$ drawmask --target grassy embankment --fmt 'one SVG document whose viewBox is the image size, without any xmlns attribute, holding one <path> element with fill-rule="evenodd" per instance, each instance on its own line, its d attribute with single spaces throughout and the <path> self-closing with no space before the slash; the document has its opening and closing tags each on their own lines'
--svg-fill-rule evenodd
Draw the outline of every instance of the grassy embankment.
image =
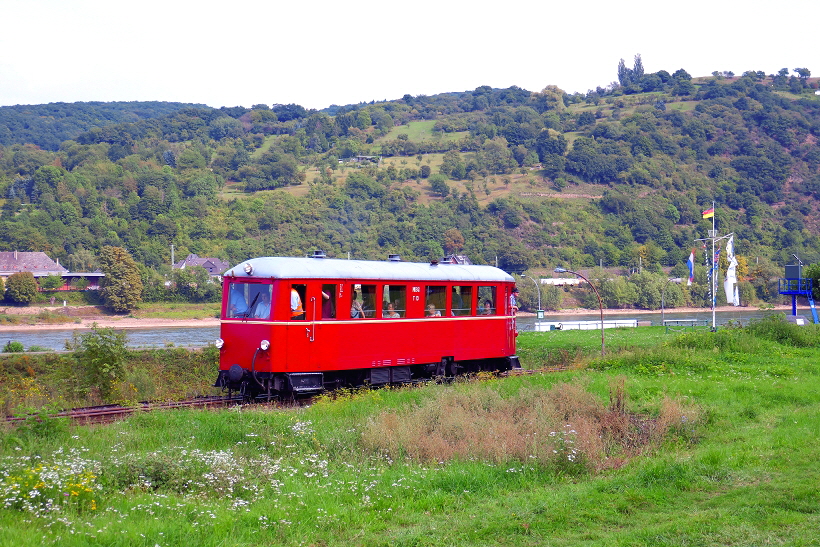
<svg viewBox="0 0 820 547">
<path fill-rule="evenodd" d="M 0 435 L 0 544 L 5 545 L 484 545 L 817 545 L 820 520 L 820 442 L 820 380 L 817 369 L 820 334 L 816 326 L 800 327 L 767 321 L 747 328 L 672 335 L 658 327 L 607 331 L 607 356 L 601 359 L 599 333 L 591 331 L 524 333 L 519 338 L 523 366 L 581 365 L 566 372 L 405 389 L 353 393 L 306 408 L 273 412 L 250 407 L 223 411 L 179 411 L 139 415 L 112 426 L 75 428 L 48 419 Z"/>
</svg>

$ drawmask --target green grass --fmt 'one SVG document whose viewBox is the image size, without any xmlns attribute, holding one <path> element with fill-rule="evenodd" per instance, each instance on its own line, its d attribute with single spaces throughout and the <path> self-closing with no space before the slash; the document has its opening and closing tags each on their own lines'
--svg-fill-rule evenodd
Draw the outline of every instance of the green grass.
<svg viewBox="0 0 820 547">
<path fill-rule="evenodd" d="M 433 138 L 433 133 L 432 129 L 435 124 L 435 120 L 424 120 L 422 121 L 414 121 L 407 124 L 393 127 L 388 134 L 378 140 L 396 140 L 399 134 L 404 134 L 408 135 L 408 140 L 417 141 Z"/>
<path fill-rule="evenodd" d="M 376 140 L 376 144 L 385 140 L 396 140 L 400 134 L 407 134 L 408 140 L 418 142 L 425 140 L 437 140 L 442 139 L 446 141 L 454 141 L 469 135 L 468 131 L 448 133 L 433 132 L 433 128 L 435 124 L 435 120 L 410 121 L 407 125 L 396 126 L 391 129 L 387 135 Z"/>
<path fill-rule="evenodd" d="M 281 139 L 281 135 L 270 135 L 266 136 L 264 141 L 260 147 L 251 153 L 251 159 L 258 159 L 262 157 L 271 147 L 276 141 L 277 139 Z"/>
<path fill-rule="evenodd" d="M 550 363 L 556 353 L 578 368 L 565 372 L 402 389 L 342 393 L 305 408 L 272 411 L 248 407 L 219 411 L 174 411 L 137 415 L 111 426 L 74 428 L 48 417 L 0 435 L 0 496 L 10 507 L 0 508 L 0 545 L 218 545 L 427 546 L 454 545 L 498 546 L 819 545 L 815 530 L 820 523 L 820 419 L 820 380 L 817 369 L 818 329 L 764 322 L 754 327 L 678 335 L 656 328 L 606 330 L 607 355 L 601 358 L 599 331 L 522 332 L 518 345 L 525 369 Z M 438 436 L 456 443 L 464 440 L 457 434 L 479 424 L 533 423 L 533 432 L 580 425 L 582 408 L 612 432 L 620 403 L 646 424 L 666 423 L 672 429 L 637 448 L 608 446 L 601 464 L 514 455 L 499 459 L 480 455 L 487 442 L 465 456 L 413 457 L 413 448 Z M 24 484 L 23 493 L 33 489 L 56 494 L 75 488 L 58 512 L 10 501 L 14 485 Z M 549 435 L 531 437 L 532 447 L 559 447 Z M 426 427 L 427 434 L 396 435 L 410 428 Z M 508 421 L 493 414 L 506 408 Z M 38 466 L 52 471 L 42 478 Z"/>
</svg>

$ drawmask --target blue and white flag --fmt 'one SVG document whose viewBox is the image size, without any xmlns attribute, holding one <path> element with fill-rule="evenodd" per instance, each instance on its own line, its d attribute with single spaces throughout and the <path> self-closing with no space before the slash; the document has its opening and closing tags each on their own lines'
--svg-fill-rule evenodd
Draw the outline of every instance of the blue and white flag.
<svg viewBox="0 0 820 547">
<path fill-rule="evenodd" d="M 687 261 L 687 263 L 689 270 L 689 278 L 687 284 L 690 287 L 694 281 L 694 259 L 695 261 L 694 253 L 693 249 Z"/>
</svg>

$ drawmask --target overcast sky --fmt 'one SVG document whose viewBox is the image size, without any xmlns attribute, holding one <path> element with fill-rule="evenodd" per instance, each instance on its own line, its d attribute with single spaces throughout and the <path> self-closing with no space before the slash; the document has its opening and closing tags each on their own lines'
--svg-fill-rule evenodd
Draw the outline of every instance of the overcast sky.
<svg viewBox="0 0 820 547">
<path fill-rule="evenodd" d="M 212 1 L 148 0 L 126 2 L 114 0 L 0 0 L 0 105 L 59 102 L 155 100 L 203 103 L 214 107 L 295 102 L 309 108 L 399 98 L 408 93 L 412 95 L 471 90 L 482 85 L 502 88 L 515 85 L 534 92 L 554 84 L 568 92 L 585 92 L 616 80 L 618 60 L 624 58 L 630 68 L 635 54 L 640 52 L 646 72 L 684 68 L 693 76 L 709 75 L 714 70 L 777 72 L 781 68 L 809 67 L 813 76 L 820 76 L 820 36 L 817 31 L 820 1 L 798 0 L 786 3 L 689 0 L 674 2 L 627 0 L 466 2 L 446 0 L 384 1 Z"/>
</svg>

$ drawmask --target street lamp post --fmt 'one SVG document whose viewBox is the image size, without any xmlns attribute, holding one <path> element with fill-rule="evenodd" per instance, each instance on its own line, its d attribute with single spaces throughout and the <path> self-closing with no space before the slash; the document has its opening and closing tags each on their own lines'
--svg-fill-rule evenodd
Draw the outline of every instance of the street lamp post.
<svg viewBox="0 0 820 547">
<path fill-rule="evenodd" d="M 662 324 L 665 325 L 665 290 L 667 286 L 672 280 L 674 278 L 668 278 L 666 282 L 664 284 L 662 288 Z"/>
<path fill-rule="evenodd" d="M 603 309 L 602 300 L 596 287 L 584 276 L 580 273 L 559 267 L 554 270 L 555 273 L 569 273 L 580 277 L 590 285 L 594 291 L 597 297 L 599 305 L 600 315 L 601 337 L 601 347 L 602 357 L 605 356 L 605 337 L 604 330 Z"/>
<path fill-rule="evenodd" d="M 538 282 L 536 282 L 534 278 L 530 277 L 522 273 L 521 276 L 523 278 L 528 278 L 535 283 L 538 293 L 538 301 L 537 318 L 542 320 L 543 316 L 543 311 L 541 301 L 541 297 L 540 286 Z"/>
</svg>

